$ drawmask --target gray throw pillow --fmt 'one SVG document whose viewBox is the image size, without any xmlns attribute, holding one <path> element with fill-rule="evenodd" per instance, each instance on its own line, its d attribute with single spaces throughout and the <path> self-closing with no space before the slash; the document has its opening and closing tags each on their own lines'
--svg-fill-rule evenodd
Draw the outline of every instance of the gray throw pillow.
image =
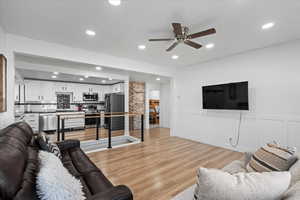
<svg viewBox="0 0 300 200">
<path fill-rule="evenodd" d="M 41 150 L 46 151 L 52 153 L 59 158 L 62 159 L 61 153 L 59 148 L 58 145 L 50 141 L 48 137 L 47 137 L 45 133 L 40 133 L 37 138 L 38 143 Z"/>
</svg>

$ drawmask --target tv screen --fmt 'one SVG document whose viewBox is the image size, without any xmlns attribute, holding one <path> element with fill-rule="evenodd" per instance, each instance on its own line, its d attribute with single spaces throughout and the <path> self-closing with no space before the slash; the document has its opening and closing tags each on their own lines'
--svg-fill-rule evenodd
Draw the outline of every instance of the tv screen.
<svg viewBox="0 0 300 200">
<path fill-rule="evenodd" d="M 218 85 L 204 86 L 202 87 L 203 103 L 203 109 L 215 109 L 236 110 L 249 110 L 248 99 L 248 82 L 238 82 L 234 83 L 222 84 Z"/>
</svg>

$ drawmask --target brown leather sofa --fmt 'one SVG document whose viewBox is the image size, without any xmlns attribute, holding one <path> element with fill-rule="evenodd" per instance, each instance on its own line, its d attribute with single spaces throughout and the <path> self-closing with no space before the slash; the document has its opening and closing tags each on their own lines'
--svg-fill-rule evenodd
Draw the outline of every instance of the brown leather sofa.
<svg viewBox="0 0 300 200">
<path fill-rule="evenodd" d="M 0 200 L 37 200 L 39 199 L 36 192 L 36 176 L 39 168 L 38 163 L 38 152 L 39 148 L 35 141 L 31 127 L 27 124 L 23 122 L 13 124 L 0 131 Z M 67 141 L 57 144 L 61 150 L 63 159 L 62 160 L 63 164 L 69 171 L 73 175 L 80 180 L 84 188 L 84 191 L 88 200 L 132 200 L 133 198 L 132 194 L 129 188 L 125 186 L 113 186 L 112 184 L 96 166 L 94 165 L 80 148 L 79 141 Z"/>
</svg>

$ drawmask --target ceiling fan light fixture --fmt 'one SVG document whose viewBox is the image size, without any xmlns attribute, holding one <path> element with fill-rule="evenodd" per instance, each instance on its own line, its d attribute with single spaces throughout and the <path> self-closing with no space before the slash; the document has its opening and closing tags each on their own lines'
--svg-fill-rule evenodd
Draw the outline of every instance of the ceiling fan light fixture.
<svg viewBox="0 0 300 200">
<path fill-rule="evenodd" d="M 210 43 L 205 46 L 207 49 L 215 48 L 213 47 L 216 46 L 212 43 Z"/>
<path fill-rule="evenodd" d="M 175 60 L 176 60 L 180 57 L 177 55 L 172 55 L 172 59 Z"/>
<path fill-rule="evenodd" d="M 121 0 L 108 0 L 109 3 L 114 6 L 120 6 L 121 4 Z"/>
</svg>

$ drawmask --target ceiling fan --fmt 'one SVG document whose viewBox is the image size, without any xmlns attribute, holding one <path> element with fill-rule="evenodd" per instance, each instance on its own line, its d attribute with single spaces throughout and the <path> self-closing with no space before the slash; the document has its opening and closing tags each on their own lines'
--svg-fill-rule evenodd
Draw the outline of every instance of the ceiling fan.
<svg viewBox="0 0 300 200">
<path fill-rule="evenodd" d="M 191 41 L 191 39 L 193 39 L 216 33 L 216 30 L 213 28 L 207 30 L 192 34 L 189 34 L 189 28 L 185 26 L 183 26 L 179 23 L 172 23 L 174 35 L 175 35 L 175 38 L 169 38 L 153 39 L 149 39 L 150 42 L 159 41 L 176 41 L 165 51 L 170 51 L 174 49 L 179 43 L 183 43 L 192 47 L 198 49 L 202 47 L 203 46 L 195 42 Z"/>
</svg>

